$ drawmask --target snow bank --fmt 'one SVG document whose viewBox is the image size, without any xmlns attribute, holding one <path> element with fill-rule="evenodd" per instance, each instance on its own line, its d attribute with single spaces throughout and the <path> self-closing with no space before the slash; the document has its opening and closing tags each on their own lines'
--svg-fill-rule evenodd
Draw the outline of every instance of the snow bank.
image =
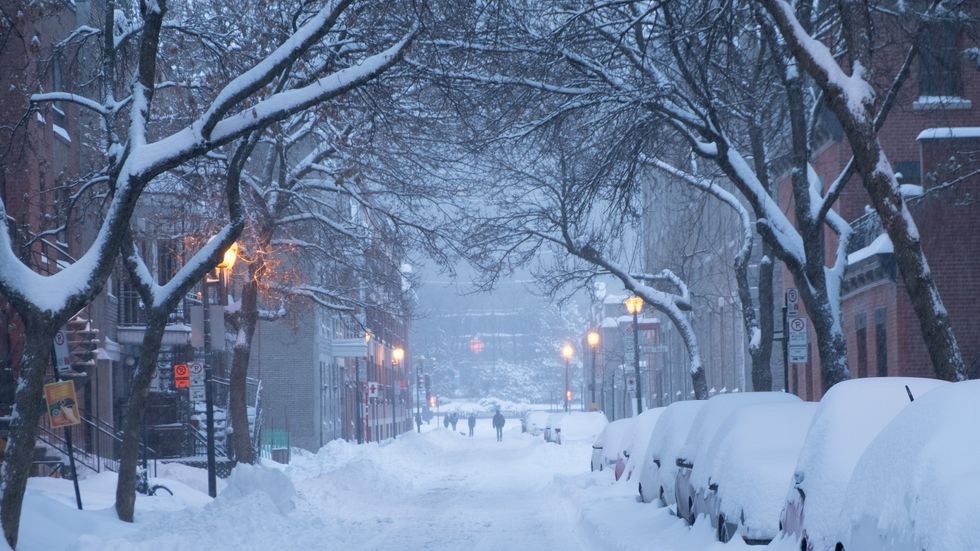
<svg viewBox="0 0 980 551">
<path fill-rule="evenodd" d="M 744 518 L 744 534 L 756 539 L 771 539 L 777 534 L 779 516 L 787 488 L 791 485 L 793 472 L 806 434 L 817 408 L 817 403 L 773 403 L 746 406 L 735 411 L 721 429 L 716 452 L 710 459 L 710 465 L 696 465 L 697 469 L 707 469 L 711 481 L 718 484 L 718 497 L 721 511 L 729 519 Z"/>
<path fill-rule="evenodd" d="M 847 255 L 847 264 L 854 264 L 866 258 L 879 254 L 892 254 L 894 251 L 893 245 L 887 234 L 882 233 L 867 246 Z"/>
<path fill-rule="evenodd" d="M 944 386 L 916 399 L 899 413 L 868 446 L 855 468 L 844 500 L 844 517 L 855 529 L 853 543 L 847 549 L 889 549 L 970 550 L 980 549 L 980 535 L 975 526 L 980 513 L 980 465 L 976 460 L 980 454 L 980 436 L 975 421 L 980 418 L 980 381 L 968 381 Z"/>
<path fill-rule="evenodd" d="M 654 430 L 662 414 L 666 408 L 662 407 L 647 410 L 635 418 L 635 425 L 630 440 L 626 446 L 630 454 L 625 468 L 623 480 L 631 480 L 633 473 L 638 471 L 648 456 L 649 444 Z"/>
<path fill-rule="evenodd" d="M 225 489 L 218 497 L 222 500 L 238 500 L 254 494 L 262 493 L 267 494 L 277 511 L 281 514 L 290 513 L 295 507 L 295 490 L 289 477 L 280 470 L 259 465 L 238 464 L 232 472 Z"/>
<path fill-rule="evenodd" d="M 676 472 L 676 459 L 680 449 L 684 445 L 694 421 L 706 401 L 699 400 L 674 402 L 666 407 L 660 416 L 652 433 L 648 445 L 649 455 L 642 463 L 639 483 L 643 491 L 641 495 L 644 501 L 649 502 L 658 497 L 660 485 L 664 487 L 664 495 L 669 503 L 673 501 Z M 655 461 L 661 462 L 659 468 Z"/>
<path fill-rule="evenodd" d="M 804 527 L 815 549 L 832 548 L 836 541 L 830 541 L 837 531 L 846 488 L 856 463 L 867 446 L 886 424 L 910 403 L 904 386 L 908 385 L 917 400 L 936 387 L 949 384 L 941 380 L 897 377 L 851 379 L 834 385 L 821 400 L 817 412 L 805 439 L 794 474 L 801 481 L 796 484 L 806 495 L 804 506 Z M 788 498 L 795 499 L 797 492 L 791 487 Z"/>
</svg>

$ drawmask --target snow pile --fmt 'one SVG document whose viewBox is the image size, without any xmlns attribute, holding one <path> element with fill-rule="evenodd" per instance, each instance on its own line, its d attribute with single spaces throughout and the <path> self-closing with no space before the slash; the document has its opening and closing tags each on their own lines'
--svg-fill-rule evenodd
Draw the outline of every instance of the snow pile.
<svg viewBox="0 0 980 551">
<path fill-rule="evenodd" d="M 855 264 L 860 261 L 875 255 L 882 254 L 892 254 L 894 251 L 893 245 L 887 234 L 882 233 L 867 246 L 847 255 L 847 264 Z"/>
<path fill-rule="evenodd" d="M 291 480 L 281 470 L 259 465 L 238 464 L 232 472 L 225 489 L 219 496 L 219 500 L 240 500 L 252 495 L 262 493 L 267 495 L 277 511 L 281 514 L 286 514 L 295 509 L 295 490 Z"/>
<path fill-rule="evenodd" d="M 612 422 L 606 425 L 594 442 L 593 448 L 602 448 L 602 457 L 606 464 L 613 464 L 628 448 L 631 437 L 635 424 L 635 418 L 624 418 Z"/>
<path fill-rule="evenodd" d="M 802 480 L 796 484 L 806 495 L 804 506 L 804 526 L 815 548 L 833 547 L 836 541 L 829 541 L 839 529 L 839 517 L 847 485 L 857 461 L 867 446 L 883 427 L 910 403 L 905 387 L 907 384 L 917 400 L 936 387 L 949 384 L 941 380 L 897 377 L 885 377 L 848 380 L 834 385 L 822 399 L 801 451 L 794 476 Z M 795 499 L 797 492 L 791 487 L 788 498 Z"/>
<path fill-rule="evenodd" d="M 676 464 L 677 455 L 684 444 L 696 418 L 706 401 L 693 400 L 673 403 L 666 407 L 660 416 L 648 443 L 649 456 L 642 464 L 640 476 L 641 494 L 643 501 L 650 502 L 657 498 L 661 485 L 664 489 L 664 496 L 668 503 L 673 502 L 675 482 L 677 469 Z M 655 461 L 659 461 L 659 468 Z"/>
<path fill-rule="evenodd" d="M 710 459 L 708 465 L 697 465 L 696 469 L 708 470 L 710 481 L 718 484 L 719 509 L 729 520 L 744 518 L 744 535 L 757 539 L 772 539 L 778 531 L 778 522 L 786 491 L 792 482 L 792 476 L 803 441 L 817 408 L 816 403 L 771 403 L 747 406 L 736 410 L 721 429 L 714 455 Z"/>
<path fill-rule="evenodd" d="M 976 421 L 980 416 L 980 381 L 968 381 L 944 386 L 916 399 L 888 424 L 867 448 L 854 470 L 844 503 L 844 517 L 855 529 L 847 549 L 890 549 L 967 550 L 980 549 L 980 537 L 975 526 L 980 514 L 980 464 L 976 461 L 980 451 L 980 433 L 976 428 Z"/>
<path fill-rule="evenodd" d="M 661 407 L 648 410 L 644 412 L 635 418 L 635 425 L 632 431 L 630 440 L 625 447 L 629 450 L 629 457 L 624 471 L 625 475 L 624 480 L 631 480 L 633 473 L 639 469 L 647 457 L 649 445 L 653 432 L 662 414 L 666 408 Z"/>
</svg>

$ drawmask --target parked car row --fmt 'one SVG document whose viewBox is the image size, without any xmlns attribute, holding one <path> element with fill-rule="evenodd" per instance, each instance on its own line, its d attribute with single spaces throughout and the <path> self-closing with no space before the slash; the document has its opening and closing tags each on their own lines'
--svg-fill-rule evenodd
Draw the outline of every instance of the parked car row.
<svg viewBox="0 0 980 551">
<path fill-rule="evenodd" d="M 980 381 L 954 383 L 918 378 L 872 378 L 846 381 L 833 386 L 819 403 L 807 403 L 790 394 L 767 392 L 716 395 L 709 400 L 680 402 L 650 411 L 632 421 L 622 420 L 609 424 L 593 445 L 593 470 L 603 470 L 618 462 L 617 479 L 638 474 L 638 491 L 643 502 L 675 507 L 674 512 L 689 523 L 710 522 L 719 540 L 725 543 L 737 534 L 748 544 L 765 544 L 778 537 L 801 551 L 931 550 L 980 549 L 980 534 L 972 524 L 980 513 L 980 472 L 976 458 L 980 448 L 980 432 L 974 429 L 980 414 Z"/>
</svg>

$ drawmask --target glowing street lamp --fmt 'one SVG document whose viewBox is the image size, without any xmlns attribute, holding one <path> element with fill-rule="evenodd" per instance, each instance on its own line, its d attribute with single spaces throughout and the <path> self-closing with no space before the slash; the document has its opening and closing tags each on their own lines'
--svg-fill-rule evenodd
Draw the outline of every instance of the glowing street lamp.
<svg viewBox="0 0 980 551">
<path fill-rule="evenodd" d="M 600 341 L 600 337 L 599 333 L 593 330 L 587 334 L 587 341 L 591 349 L 592 357 L 591 383 L 590 387 L 591 395 L 591 402 L 590 409 L 594 411 L 597 409 L 596 395 L 596 351 Z"/>
<path fill-rule="evenodd" d="M 214 401 L 212 385 L 212 374 L 213 368 L 211 334 L 210 328 L 211 322 L 210 318 L 211 292 L 208 288 L 210 284 L 217 284 L 219 300 L 219 304 L 226 304 L 227 298 L 227 292 L 225 288 L 225 274 L 230 272 L 237 258 L 238 248 L 237 243 L 233 242 L 223 254 L 222 260 L 216 267 L 218 276 L 215 280 L 205 275 L 202 294 L 203 318 L 205 389 L 206 428 L 206 448 L 208 492 L 211 497 L 217 496 Z"/>
<path fill-rule="evenodd" d="M 404 353 L 405 355 L 404 349 L 400 347 L 396 347 L 392 352 L 392 359 L 395 365 L 399 365 L 404 358 Z"/>
<path fill-rule="evenodd" d="M 643 307 L 643 301 L 641 297 L 634 295 L 625 300 L 626 309 L 633 317 L 634 353 L 634 360 L 636 380 L 636 390 L 637 416 L 642 412 L 642 389 L 639 360 L 638 327 L 638 316 Z"/>
<path fill-rule="evenodd" d="M 570 343 L 565 343 L 561 349 L 561 353 L 565 361 L 565 398 L 564 409 L 566 413 L 569 411 L 571 396 L 571 391 L 569 381 L 570 362 L 574 354 L 574 350 Z"/>
</svg>

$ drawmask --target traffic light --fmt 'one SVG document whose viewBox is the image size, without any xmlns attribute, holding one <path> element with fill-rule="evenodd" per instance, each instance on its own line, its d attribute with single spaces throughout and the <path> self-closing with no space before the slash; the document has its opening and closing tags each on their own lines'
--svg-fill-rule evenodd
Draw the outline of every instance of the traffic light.
<svg viewBox="0 0 980 551">
<path fill-rule="evenodd" d="M 69 362 L 73 370 L 77 372 L 84 372 L 89 368 L 95 367 L 96 351 L 100 344 L 99 339 L 99 330 L 91 328 L 89 320 L 81 318 L 74 318 L 67 323 L 69 355 Z"/>
<path fill-rule="evenodd" d="M 429 399 L 429 407 L 431 408 L 435 408 L 437 400 L 435 396 L 430 396 Z"/>
<path fill-rule="evenodd" d="M 573 395 L 571 390 L 567 390 L 566 393 L 566 401 L 571 403 Z"/>
</svg>

